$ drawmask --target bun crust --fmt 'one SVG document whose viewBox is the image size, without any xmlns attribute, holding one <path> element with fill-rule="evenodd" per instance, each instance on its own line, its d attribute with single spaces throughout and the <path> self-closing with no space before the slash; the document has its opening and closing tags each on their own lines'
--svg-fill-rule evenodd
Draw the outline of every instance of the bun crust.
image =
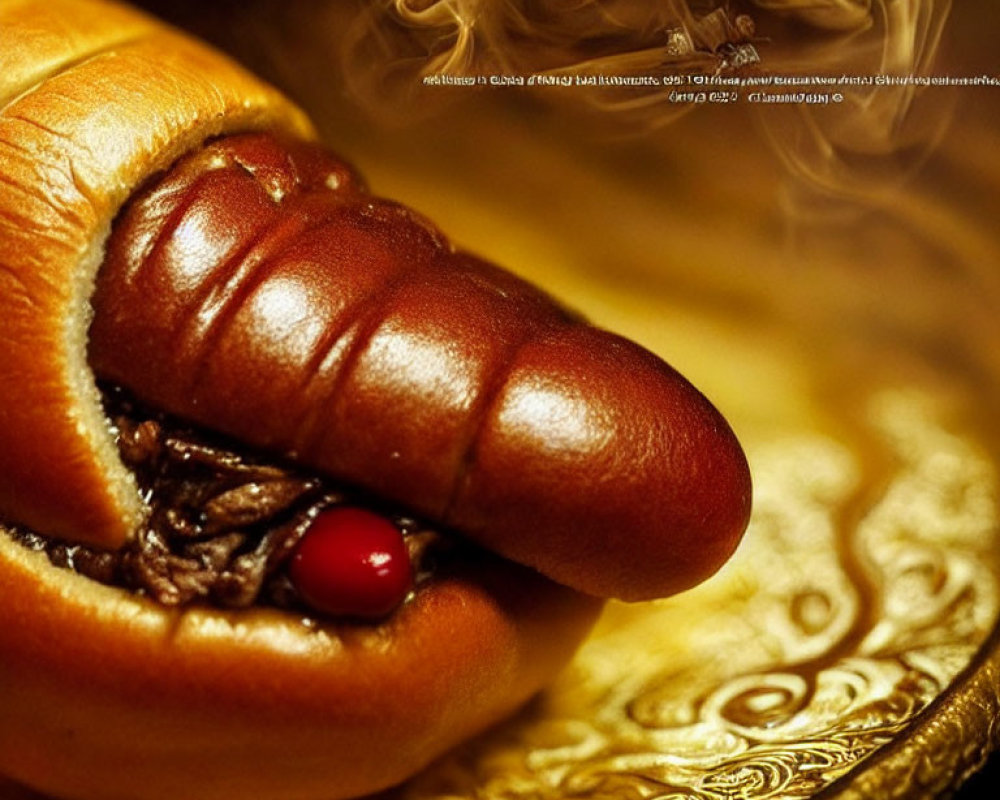
<svg viewBox="0 0 1000 800">
<path fill-rule="evenodd" d="M 12 2 L 0 5 L 0 298 L 4 334 L 0 342 L 0 383 L 8 394 L 15 386 L 19 401 L 3 403 L 0 431 L 0 516 L 64 538 L 105 547 L 119 546 L 132 532 L 143 511 L 134 483 L 116 455 L 86 360 L 86 333 L 90 320 L 89 299 L 112 219 L 122 204 L 145 179 L 209 137 L 233 131 L 280 129 L 308 138 L 312 132 L 304 116 L 277 93 L 221 55 L 125 7 L 98 1 L 55 0 L 43 3 Z"/>
<path fill-rule="evenodd" d="M 72 800 L 196 798 L 200 800 L 333 800 L 361 795 L 400 782 L 447 749 L 506 716 L 539 690 L 567 661 L 596 618 L 601 604 L 508 562 L 493 560 L 471 566 L 463 576 L 436 579 L 382 627 L 325 626 L 313 630 L 286 612 L 174 610 L 50 565 L 43 554 L 31 552 L 0 535 L 0 583 L 4 588 L 4 615 L 0 640 L 0 771 L 41 791 Z"/>
<path fill-rule="evenodd" d="M 308 625 L 286 611 L 169 609 L 137 595 L 89 580 L 16 543 L 2 528 L 12 522 L 67 540 L 111 548 L 125 541 L 144 512 L 133 478 L 119 459 L 86 357 L 91 295 L 113 217 L 141 183 L 214 135 L 267 129 L 308 140 L 311 126 L 289 102 L 217 53 L 124 7 L 94 0 L 0 3 L 0 386 L 0 588 L 0 772 L 55 797 L 77 800 L 196 798 L 200 799 L 327 800 L 364 794 L 401 781 L 448 748 L 512 712 L 560 670 L 593 623 L 601 604 L 525 569 L 491 557 L 430 581 L 381 626 Z"/>
</svg>

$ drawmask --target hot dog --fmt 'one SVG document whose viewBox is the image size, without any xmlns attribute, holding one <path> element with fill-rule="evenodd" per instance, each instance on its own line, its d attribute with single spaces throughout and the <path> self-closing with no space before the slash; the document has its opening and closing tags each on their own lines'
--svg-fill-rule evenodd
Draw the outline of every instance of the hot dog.
<svg viewBox="0 0 1000 800">
<path fill-rule="evenodd" d="M 373 196 L 350 167 L 315 143 L 306 117 L 278 94 L 212 51 L 130 10 L 94 0 L 0 4 L 0 306 L 8 331 L 0 347 L 0 771 L 60 798 L 351 798 L 399 782 L 446 749 L 508 714 L 553 677 L 585 636 L 605 597 L 660 597 L 695 584 L 716 570 L 734 549 L 748 518 L 750 480 L 739 442 L 718 412 L 681 375 L 640 347 L 585 323 L 521 279 L 458 249 L 437 228 L 406 207 Z M 280 562 L 289 565 L 291 604 L 231 609 L 210 604 L 219 587 L 170 606 L 147 588 L 88 578 L 86 559 L 127 560 L 158 514 L 154 499 L 168 458 L 143 454 L 154 438 L 185 464 L 213 452 L 215 463 L 315 492 L 317 500 L 283 524 Z M 447 539 L 472 542 L 389 607 L 343 620 L 311 586 L 318 521 L 346 502 L 380 518 L 412 515 Z M 150 418 L 109 417 L 109 398 L 120 391 Z M 198 506 L 194 537 L 210 536 L 218 494 Z M 241 514 L 253 492 L 238 488 Z M 152 482 L 137 465 L 156 462 Z"/>
</svg>

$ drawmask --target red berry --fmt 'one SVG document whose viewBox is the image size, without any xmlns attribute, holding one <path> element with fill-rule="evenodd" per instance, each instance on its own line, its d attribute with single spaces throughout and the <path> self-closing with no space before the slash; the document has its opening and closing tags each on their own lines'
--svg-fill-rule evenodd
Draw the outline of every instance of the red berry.
<svg viewBox="0 0 1000 800">
<path fill-rule="evenodd" d="M 346 616 L 372 619 L 385 616 L 402 603 L 412 586 L 412 569 L 407 549 L 400 531 L 386 518 L 360 508 L 340 507 L 321 512 L 311 524 L 291 558 L 289 572 L 293 584 L 304 601 L 317 610 L 333 616 Z"/>
</svg>

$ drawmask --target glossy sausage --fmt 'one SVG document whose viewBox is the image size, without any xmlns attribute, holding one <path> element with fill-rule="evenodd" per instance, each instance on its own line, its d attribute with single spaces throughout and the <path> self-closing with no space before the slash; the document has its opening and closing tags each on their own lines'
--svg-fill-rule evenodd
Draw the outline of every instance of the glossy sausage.
<svg viewBox="0 0 1000 800">
<path fill-rule="evenodd" d="M 372 491 L 583 592 L 632 600 L 668 595 L 701 582 L 729 558 L 747 524 L 751 494 L 748 464 L 732 431 L 714 407 L 670 366 L 639 346 L 588 324 L 521 279 L 454 247 L 431 223 L 401 205 L 371 196 L 350 168 L 317 147 L 260 134 L 224 138 L 183 161 L 135 199 L 115 226 L 95 295 L 89 359 L 99 377 L 123 384 L 152 404 Z"/>
</svg>

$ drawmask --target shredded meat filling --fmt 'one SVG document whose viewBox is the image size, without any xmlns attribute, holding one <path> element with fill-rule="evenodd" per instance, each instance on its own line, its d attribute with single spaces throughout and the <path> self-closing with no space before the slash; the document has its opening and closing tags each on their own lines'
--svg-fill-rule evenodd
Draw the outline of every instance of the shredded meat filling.
<svg viewBox="0 0 1000 800">
<path fill-rule="evenodd" d="M 334 488 L 326 481 L 242 452 L 163 415 L 146 412 L 117 387 L 105 389 L 106 408 L 116 430 L 120 456 L 134 472 L 151 511 L 145 524 L 129 544 L 113 553 L 61 542 L 26 530 L 12 529 L 12 536 L 30 549 L 44 550 L 55 565 L 72 569 L 102 583 L 127 587 L 169 606 L 201 602 L 228 608 L 242 608 L 260 603 L 286 609 L 303 607 L 283 568 L 314 517 L 323 509 L 347 503 L 372 506 L 372 501 L 352 492 Z M 418 585 L 428 578 L 436 554 L 443 550 L 444 539 L 409 517 L 382 511 L 403 532 Z"/>
</svg>

